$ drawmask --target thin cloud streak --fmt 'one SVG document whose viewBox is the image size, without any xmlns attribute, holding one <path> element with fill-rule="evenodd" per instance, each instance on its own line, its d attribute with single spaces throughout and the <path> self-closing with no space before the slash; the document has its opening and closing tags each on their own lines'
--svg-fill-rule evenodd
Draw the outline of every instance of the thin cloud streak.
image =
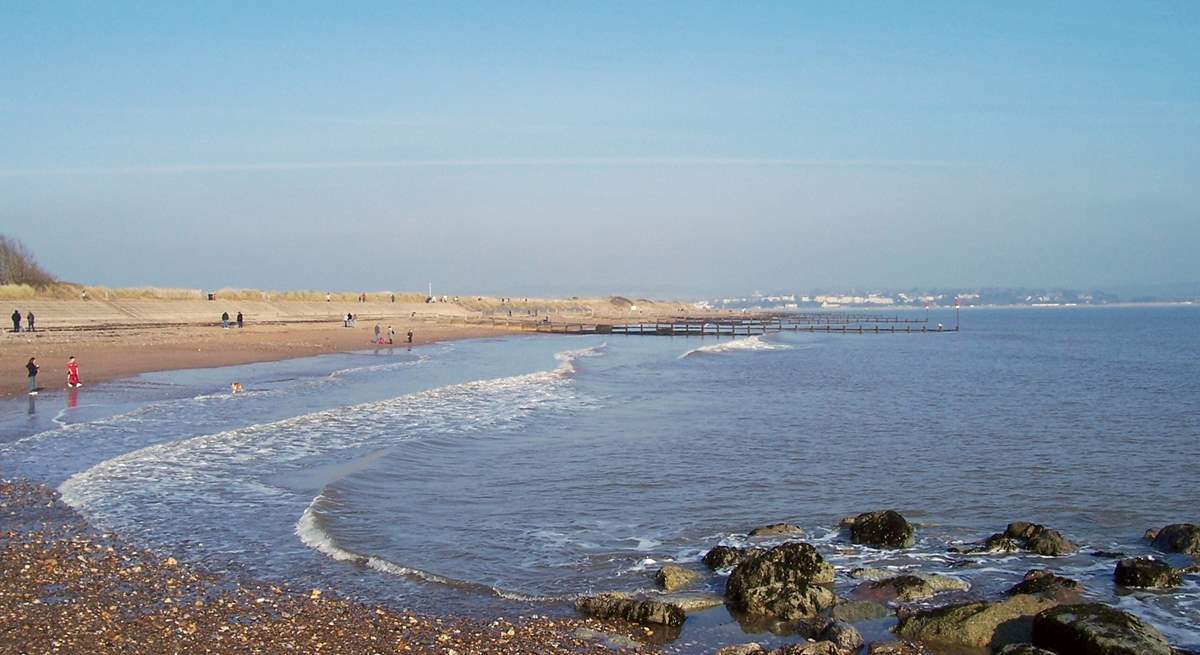
<svg viewBox="0 0 1200 655">
<path fill-rule="evenodd" d="M 322 161 L 310 162 L 257 162 L 202 164 L 171 164 L 103 167 L 0 169 L 0 177 L 33 177 L 99 175 L 146 175 L 235 172 L 259 172 L 409 168 L 467 168 L 578 167 L 600 166 L 609 167 L 666 166 L 677 167 L 710 166 L 831 167 L 868 168 L 973 168 L 987 165 L 982 162 L 927 160 L 761 158 L 701 157 L 644 157 L 598 158 L 526 158 L 415 160 Z"/>
</svg>

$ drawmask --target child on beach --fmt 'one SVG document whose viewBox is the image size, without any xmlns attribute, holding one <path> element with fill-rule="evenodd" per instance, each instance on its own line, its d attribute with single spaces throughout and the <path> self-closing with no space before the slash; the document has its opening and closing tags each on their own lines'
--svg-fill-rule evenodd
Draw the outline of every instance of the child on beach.
<svg viewBox="0 0 1200 655">
<path fill-rule="evenodd" d="M 39 369 L 35 357 L 31 357 L 28 361 L 26 366 L 27 370 L 28 384 L 28 391 L 29 395 L 37 395 L 36 377 Z"/>
<path fill-rule="evenodd" d="M 76 388 L 82 386 L 79 375 L 78 364 L 74 356 L 70 356 L 67 365 L 67 386 L 71 388 Z"/>
</svg>

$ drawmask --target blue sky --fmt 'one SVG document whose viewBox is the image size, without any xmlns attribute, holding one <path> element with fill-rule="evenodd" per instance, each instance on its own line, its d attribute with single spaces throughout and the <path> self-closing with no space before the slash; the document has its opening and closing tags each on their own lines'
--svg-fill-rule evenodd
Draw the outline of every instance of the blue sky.
<svg viewBox="0 0 1200 655">
<path fill-rule="evenodd" d="M 448 292 L 533 294 L 631 292 L 702 295 L 762 288 L 1054 285 L 1085 287 L 1200 282 L 1200 5 L 1193 3 L 798 3 L 363 3 L 339 10 L 317 3 L 4 4 L 0 17 L 0 231 L 23 239 L 62 278 L 111 285 L 365 289 L 438 287 Z"/>
</svg>

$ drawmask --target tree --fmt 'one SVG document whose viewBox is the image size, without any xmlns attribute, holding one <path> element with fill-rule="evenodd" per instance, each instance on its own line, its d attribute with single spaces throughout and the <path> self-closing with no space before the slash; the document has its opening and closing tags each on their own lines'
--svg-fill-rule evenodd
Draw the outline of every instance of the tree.
<svg viewBox="0 0 1200 655">
<path fill-rule="evenodd" d="M 56 282 L 54 278 L 37 264 L 31 252 L 19 240 L 0 234 L 0 284 L 25 284 L 36 287 L 43 287 Z"/>
</svg>

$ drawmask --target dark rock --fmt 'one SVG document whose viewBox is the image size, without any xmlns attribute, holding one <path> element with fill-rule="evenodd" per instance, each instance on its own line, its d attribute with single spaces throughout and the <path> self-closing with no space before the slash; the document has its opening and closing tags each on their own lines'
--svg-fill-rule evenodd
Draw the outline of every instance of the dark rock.
<svg viewBox="0 0 1200 655">
<path fill-rule="evenodd" d="M 674 605 L 655 601 L 630 599 L 619 594 L 601 594 L 576 599 L 575 608 L 582 613 L 598 618 L 617 618 L 641 624 L 654 624 L 670 626 L 681 626 L 686 617 L 682 609 Z"/>
<path fill-rule="evenodd" d="M 1038 594 L 1051 596 L 1063 600 L 1077 596 L 1079 589 L 1079 583 L 1073 580 L 1055 575 L 1048 570 L 1031 570 L 1025 574 L 1023 580 L 1012 587 L 1005 593 L 1009 595 L 1028 594 Z"/>
<path fill-rule="evenodd" d="M 1160 632 L 1131 614 L 1097 603 L 1055 606 L 1040 613 L 1034 619 L 1032 644 L 1061 653 L 1069 653 L 1073 655 L 1171 655 L 1171 647 Z"/>
<path fill-rule="evenodd" d="M 668 564 L 662 567 L 656 574 L 656 581 L 660 588 L 669 592 L 677 591 L 687 587 L 701 579 L 701 574 L 676 565 Z"/>
<path fill-rule="evenodd" d="M 1158 530 L 1152 540 L 1152 546 L 1160 551 L 1172 553 L 1184 553 L 1200 558 L 1200 526 L 1192 524 L 1172 524 Z"/>
<path fill-rule="evenodd" d="M 749 556 L 759 553 L 764 552 L 763 549 L 756 548 L 750 549 L 741 549 L 722 545 L 718 545 L 708 551 L 703 558 L 704 564 L 714 570 L 733 568 L 744 559 Z"/>
<path fill-rule="evenodd" d="M 851 601 L 836 605 L 830 612 L 831 618 L 849 623 L 855 623 L 884 617 L 893 613 L 887 607 L 879 603 L 868 601 Z"/>
<path fill-rule="evenodd" d="M 995 649 L 1011 643 L 1030 642 L 1032 617 L 1039 612 L 1055 605 L 1056 601 L 1041 596 L 1029 595 L 1018 595 L 999 602 L 972 602 L 913 612 L 902 617 L 894 632 L 903 638 L 934 644 Z"/>
<path fill-rule="evenodd" d="M 1093 551 L 1090 555 L 1097 558 L 1112 559 L 1123 559 L 1127 556 L 1125 553 L 1117 551 Z"/>
<path fill-rule="evenodd" d="M 1025 542 L 1025 548 L 1038 554 L 1049 556 L 1061 556 L 1071 554 L 1077 551 L 1078 547 L 1067 539 L 1059 531 L 1043 528 Z"/>
<path fill-rule="evenodd" d="M 1004 536 L 1014 539 L 1024 541 L 1032 538 L 1036 533 L 1041 531 L 1044 527 L 1038 524 L 1020 521 L 1008 524 Z"/>
<path fill-rule="evenodd" d="M 829 622 L 820 629 L 816 636 L 817 640 L 834 644 L 838 652 L 844 655 L 852 655 L 858 652 L 864 645 L 863 637 L 853 626 L 847 623 L 835 620 Z"/>
<path fill-rule="evenodd" d="M 1128 587 L 1147 588 L 1169 588 L 1179 585 L 1182 579 L 1182 573 L 1163 561 L 1147 557 L 1141 558 L 1129 558 L 1118 561 L 1114 573 L 1114 579 L 1117 584 Z"/>
<path fill-rule="evenodd" d="M 1021 548 L 1020 544 L 1013 538 L 1004 533 L 997 533 L 987 538 L 983 543 L 981 552 L 992 553 L 1011 553 L 1019 551 Z"/>
<path fill-rule="evenodd" d="M 914 530 L 910 523 L 902 516 L 893 510 L 882 511 L 859 514 L 850 527 L 850 536 L 853 543 L 882 548 L 905 548 L 914 544 Z"/>
<path fill-rule="evenodd" d="M 803 536 L 804 532 L 802 528 L 788 523 L 777 523 L 753 529 L 749 534 L 750 537 L 787 536 Z"/>
<path fill-rule="evenodd" d="M 811 545 L 801 542 L 789 542 L 743 560 L 732 572 L 726 586 L 725 597 L 735 610 L 751 614 L 765 615 L 785 619 L 796 619 L 812 616 L 838 602 L 832 591 L 820 584 L 833 582 L 834 570 Z"/>
</svg>

